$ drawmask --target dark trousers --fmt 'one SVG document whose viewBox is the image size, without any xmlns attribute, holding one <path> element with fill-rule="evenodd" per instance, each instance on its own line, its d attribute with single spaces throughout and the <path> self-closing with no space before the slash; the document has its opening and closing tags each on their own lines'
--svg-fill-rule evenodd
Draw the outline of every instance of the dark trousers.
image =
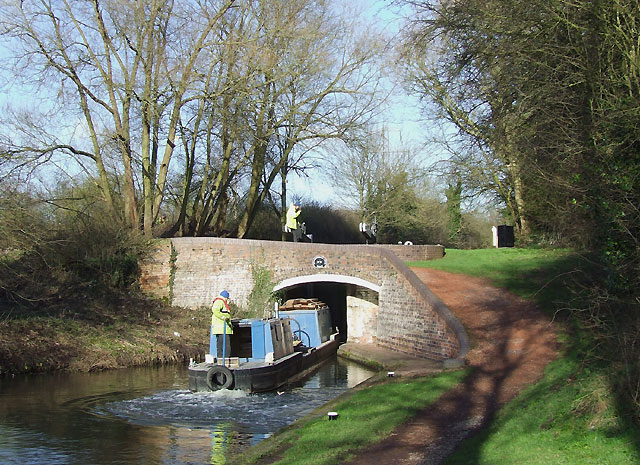
<svg viewBox="0 0 640 465">
<path fill-rule="evenodd" d="M 293 242 L 298 242 L 301 240 L 302 236 L 302 230 L 299 228 L 295 228 L 297 229 L 292 229 L 293 238 Z"/>
<path fill-rule="evenodd" d="M 231 357 L 231 352 L 230 335 L 226 334 L 227 335 L 219 334 L 216 337 L 216 345 L 217 353 L 216 357 L 222 360 L 223 354 L 223 344 L 224 346 L 224 354 L 226 358 Z"/>
</svg>

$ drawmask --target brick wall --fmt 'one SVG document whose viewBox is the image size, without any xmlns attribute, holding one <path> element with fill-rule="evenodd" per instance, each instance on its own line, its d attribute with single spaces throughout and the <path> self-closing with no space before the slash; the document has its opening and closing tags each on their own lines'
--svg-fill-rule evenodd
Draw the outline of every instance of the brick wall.
<svg viewBox="0 0 640 465">
<path fill-rule="evenodd" d="M 170 301 L 171 270 L 172 266 L 171 259 L 171 249 L 172 247 L 170 239 L 153 241 L 153 246 L 143 261 L 139 262 L 140 270 L 140 274 L 139 283 L 142 290 L 153 296 Z"/>
<path fill-rule="evenodd" d="M 390 246 L 340 245 L 210 238 L 175 238 L 167 242 L 162 240 L 148 259 L 141 263 L 142 274 L 140 284 L 145 292 L 159 297 L 170 298 L 172 304 L 191 308 L 209 304 L 222 289 L 228 289 L 233 300 L 241 305 L 245 302 L 253 287 L 252 267 L 265 267 L 271 271 L 273 281 L 277 283 L 287 279 L 321 274 L 357 277 L 379 287 L 379 310 L 375 331 L 377 343 L 391 349 L 425 358 L 440 359 L 459 358 L 469 349 L 466 334 L 460 324 L 449 311 L 404 264 L 404 261 L 431 259 L 445 255 L 443 246 Z M 317 256 L 325 258 L 325 265 L 322 269 L 313 265 Z"/>
<path fill-rule="evenodd" d="M 347 295 L 347 300 L 346 304 L 348 333 L 347 342 L 366 343 L 370 343 L 375 342 L 377 335 L 378 305 L 351 295 Z"/>
</svg>

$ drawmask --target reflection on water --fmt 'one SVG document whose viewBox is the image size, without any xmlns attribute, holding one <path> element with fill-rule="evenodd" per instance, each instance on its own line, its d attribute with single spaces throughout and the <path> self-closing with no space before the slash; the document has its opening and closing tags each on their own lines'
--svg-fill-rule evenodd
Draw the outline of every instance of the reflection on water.
<svg viewBox="0 0 640 465">
<path fill-rule="evenodd" d="M 191 393 L 187 388 L 187 374 L 184 367 L 170 367 L 122 370 L 93 374 L 61 374 L 0 380 L 0 463 L 5 464 L 178 464 L 224 464 L 228 458 L 269 436 L 281 428 L 371 376 L 371 372 L 361 366 L 338 359 L 326 364 L 304 382 L 275 393 L 249 394 L 239 391 L 220 391 L 212 393 Z"/>
</svg>

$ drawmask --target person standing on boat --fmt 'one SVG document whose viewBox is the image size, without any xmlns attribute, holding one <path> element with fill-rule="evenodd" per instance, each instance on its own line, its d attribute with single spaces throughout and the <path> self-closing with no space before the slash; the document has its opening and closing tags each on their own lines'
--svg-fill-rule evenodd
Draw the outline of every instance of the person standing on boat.
<svg viewBox="0 0 640 465">
<path fill-rule="evenodd" d="M 210 353 L 213 354 L 215 353 L 217 358 L 221 359 L 223 356 L 223 344 L 225 356 L 229 357 L 231 353 L 230 340 L 230 335 L 234 333 L 231 321 L 230 309 L 228 303 L 229 295 L 228 291 L 224 290 L 214 299 L 211 310 L 212 310 L 211 332 L 210 343 Z"/>
<path fill-rule="evenodd" d="M 292 232 L 293 236 L 293 241 L 297 242 L 301 239 L 302 233 L 301 229 L 298 227 L 298 223 L 297 219 L 301 212 L 300 206 L 292 202 L 287 212 L 286 217 L 286 228 Z"/>
</svg>

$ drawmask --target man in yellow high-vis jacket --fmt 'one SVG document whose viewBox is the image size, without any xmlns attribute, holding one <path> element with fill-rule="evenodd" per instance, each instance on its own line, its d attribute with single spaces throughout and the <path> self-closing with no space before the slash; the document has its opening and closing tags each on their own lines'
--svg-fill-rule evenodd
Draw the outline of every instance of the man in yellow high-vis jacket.
<svg viewBox="0 0 640 465">
<path fill-rule="evenodd" d="M 228 291 L 224 290 L 214 300 L 211 308 L 212 312 L 211 328 L 210 347 L 210 353 L 215 354 L 217 358 L 223 358 L 223 343 L 224 347 L 225 356 L 229 357 L 231 353 L 230 340 L 230 335 L 233 334 L 233 327 L 231 323 L 231 317 L 228 303 L 229 295 Z"/>
<path fill-rule="evenodd" d="M 302 233 L 301 229 L 298 226 L 298 218 L 301 212 L 300 206 L 296 204 L 291 203 L 286 215 L 286 226 L 288 230 L 292 232 L 293 236 L 293 241 L 297 242 L 301 239 Z"/>
</svg>

